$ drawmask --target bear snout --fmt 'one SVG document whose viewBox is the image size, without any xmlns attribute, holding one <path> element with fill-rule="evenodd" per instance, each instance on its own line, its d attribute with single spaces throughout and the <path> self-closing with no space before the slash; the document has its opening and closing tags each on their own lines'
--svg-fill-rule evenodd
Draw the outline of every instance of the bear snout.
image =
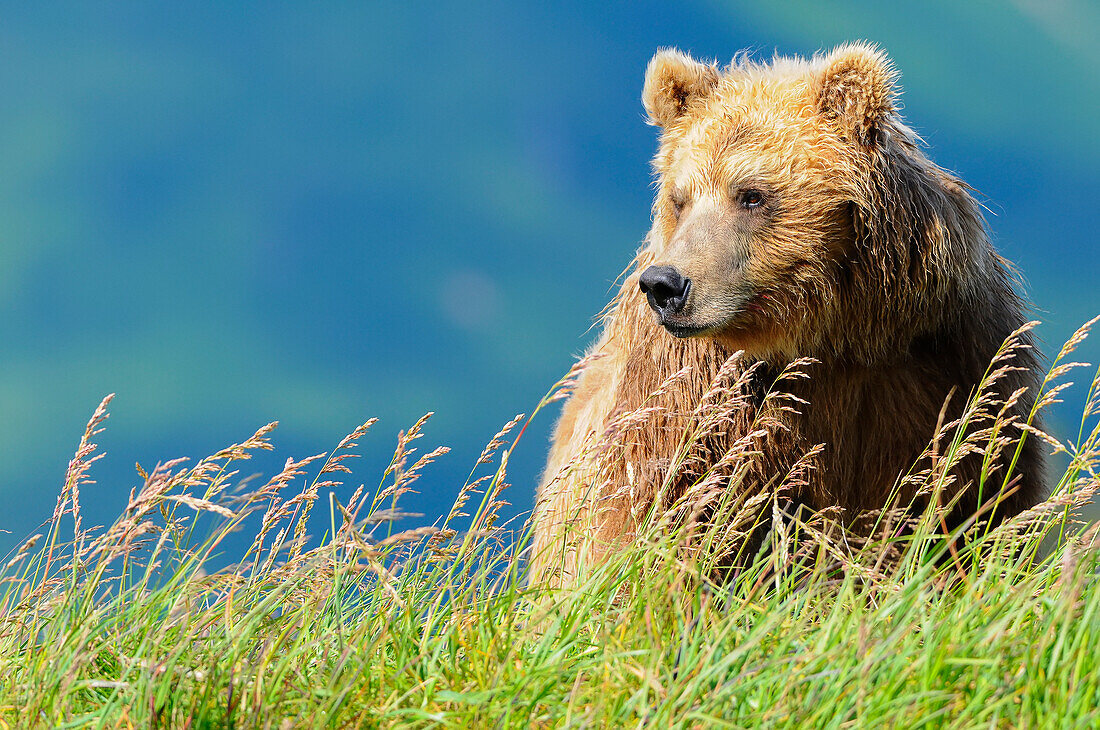
<svg viewBox="0 0 1100 730">
<path fill-rule="evenodd" d="M 649 306 L 661 316 L 662 320 L 681 311 L 686 303 L 690 292 L 691 280 L 684 277 L 672 266 L 650 266 L 641 275 L 639 279 L 639 287 L 646 296 Z"/>
</svg>

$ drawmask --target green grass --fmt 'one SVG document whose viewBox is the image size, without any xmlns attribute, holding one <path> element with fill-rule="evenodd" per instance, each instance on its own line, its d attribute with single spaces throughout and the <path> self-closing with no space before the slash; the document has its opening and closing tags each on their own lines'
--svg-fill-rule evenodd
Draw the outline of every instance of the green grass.
<svg viewBox="0 0 1100 730">
<path fill-rule="evenodd" d="M 394 532 L 400 496 L 441 451 L 416 455 L 426 418 L 401 435 L 395 457 L 375 490 L 357 489 L 346 504 L 320 498 L 349 474 L 348 458 L 371 424 L 363 424 L 329 455 L 293 462 L 263 485 L 242 487 L 237 470 L 252 452 L 271 448 L 268 426 L 246 441 L 192 465 L 171 461 L 147 473 L 124 513 L 107 529 L 84 530 L 80 502 L 108 402 L 96 412 L 75 456 L 47 532 L 8 558 L 0 587 L 0 727 L 262 727 L 427 726 L 484 727 L 577 726 L 626 727 L 1088 727 L 1100 725 L 1100 606 L 1097 529 L 1071 519 L 1098 489 L 1100 385 L 1094 381 L 1082 410 L 1081 433 L 1057 447 L 1069 460 L 1049 502 L 995 529 L 964 525 L 965 540 L 951 542 L 940 535 L 939 508 L 931 506 L 911 530 L 862 541 L 840 533 L 819 515 L 802 522 L 779 514 L 771 545 L 731 581 L 711 581 L 720 550 L 698 548 L 725 537 L 717 527 L 694 531 L 654 513 L 637 540 L 563 590 L 526 586 L 521 555 L 529 540 L 523 525 L 498 524 L 508 455 L 522 434 L 518 417 L 487 446 L 448 516 L 433 527 Z M 941 464 L 967 448 L 1005 448 L 994 414 L 979 392 L 964 418 L 990 421 L 982 437 L 948 447 Z M 248 529 L 255 539 L 241 562 L 209 574 L 204 569 L 231 532 Z M 1043 406 L 1057 398 L 1071 364 L 1064 361 L 1084 331 L 1062 353 L 1044 387 Z M 918 475 L 934 493 L 943 474 Z"/>
</svg>

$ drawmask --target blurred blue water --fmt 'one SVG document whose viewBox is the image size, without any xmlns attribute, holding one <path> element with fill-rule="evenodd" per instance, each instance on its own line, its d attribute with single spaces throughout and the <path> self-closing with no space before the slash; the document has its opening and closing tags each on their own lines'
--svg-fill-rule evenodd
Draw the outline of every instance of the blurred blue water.
<svg viewBox="0 0 1100 730">
<path fill-rule="evenodd" d="M 277 455 L 254 464 L 268 474 L 286 458 L 327 450 L 361 421 L 380 416 L 355 476 L 371 485 L 388 459 L 396 432 L 430 409 L 436 411 L 425 441 L 455 448 L 417 484 L 422 493 L 405 505 L 433 516 L 445 511 L 485 441 L 514 413 L 529 410 L 593 336 L 588 327 L 648 226 L 654 129 L 645 126 L 638 98 L 645 64 L 658 46 L 677 45 L 701 56 L 727 59 L 740 49 L 805 54 L 845 40 L 866 38 L 883 44 L 901 68 L 906 117 L 933 148 L 933 157 L 981 190 L 999 246 L 1025 272 L 1050 350 L 1100 307 L 1096 292 L 1100 133 L 1100 10 L 1085 2 L 1021 3 L 777 4 L 664 3 L 264 5 L 123 5 L 8 8 L 0 28 L 0 89 L 0 333 L 0 529 L 0 547 L 10 546 L 47 516 L 84 423 L 102 394 L 117 391 L 93 488 L 83 492 L 92 522 L 113 518 L 136 480 L 133 463 L 205 455 L 278 418 Z M 535 422 L 511 461 L 515 508 L 528 509 L 553 416 Z M 1073 429 L 1072 407 L 1055 417 L 1055 430 Z M 1100 348 L 1088 345 L 1083 356 L 1096 362 Z"/>
</svg>

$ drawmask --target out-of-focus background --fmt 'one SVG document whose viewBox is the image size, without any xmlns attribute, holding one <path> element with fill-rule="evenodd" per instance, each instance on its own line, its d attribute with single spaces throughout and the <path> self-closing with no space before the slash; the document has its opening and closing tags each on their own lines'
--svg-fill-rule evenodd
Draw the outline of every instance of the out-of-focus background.
<svg viewBox="0 0 1100 730">
<path fill-rule="evenodd" d="M 1100 6 L 1087 1 L 1017 2 L 872 3 L 395 3 L 267 5 L 100 4 L 6 8 L 0 29 L 0 379 L 0 529 L 0 549 L 10 547 L 49 516 L 66 467 L 89 415 L 104 393 L 118 392 L 94 472 L 99 484 L 83 491 L 87 523 L 112 519 L 138 480 L 133 463 L 206 455 L 278 418 L 277 455 L 255 467 L 270 474 L 286 458 L 327 450 L 368 416 L 380 417 L 356 467 L 357 480 L 376 484 L 399 429 L 434 409 L 423 444 L 455 448 L 428 471 L 405 504 L 433 518 L 448 507 L 485 441 L 514 414 L 531 408 L 595 335 L 588 328 L 648 227 L 655 130 L 645 124 L 639 98 L 645 64 L 658 47 L 670 45 L 725 62 L 738 50 L 806 54 L 847 40 L 868 39 L 885 46 L 902 72 L 904 116 L 932 147 L 932 157 L 980 190 L 999 247 L 1025 274 L 1049 352 L 1100 308 L 1096 246 L 1100 222 Z M 554 413 L 534 422 L 511 461 L 511 498 L 517 511 L 529 509 Z M 1071 394 L 1050 425 L 1061 436 L 1076 431 L 1080 396 Z M 1100 347 L 1091 343 L 1080 355 L 1096 363 Z"/>
</svg>

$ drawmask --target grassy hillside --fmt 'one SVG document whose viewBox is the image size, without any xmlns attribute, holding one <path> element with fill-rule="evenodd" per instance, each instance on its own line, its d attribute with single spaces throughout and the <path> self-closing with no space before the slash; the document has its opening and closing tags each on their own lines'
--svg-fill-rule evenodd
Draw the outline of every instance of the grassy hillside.
<svg viewBox="0 0 1100 730">
<path fill-rule="evenodd" d="M 478 458 L 449 515 L 431 526 L 397 532 L 401 500 L 443 449 L 419 449 L 427 417 L 401 435 L 393 459 L 374 490 L 348 483 L 353 452 L 372 424 L 362 424 L 329 454 L 291 461 L 267 481 L 245 479 L 249 456 L 271 448 L 269 424 L 249 439 L 196 463 L 167 462 L 141 472 L 144 483 L 115 522 L 101 529 L 85 525 L 81 507 L 95 496 L 89 481 L 108 400 L 96 412 L 71 463 L 51 523 L 6 560 L 0 592 L 0 727 L 43 727 L 642 726 L 665 727 L 1085 727 L 1100 724 L 1100 598 L 1097 527 L 1075 523 L 1071 515 L 1100 488 L 1099 377 L 1088 391 L 1079 436 L 1071 443 L 1048 442 L 1069 461 L 1049 501 L 993 530 L 971 522 L 946 539 L 941 530 L 949 466 L 964 454 L 1014 448 L 987 390 L 980 390 L 963 417 L 977 429 L 970 440 L 948 444 L 930 470 L 909 475 L 933 504 L 904 529 L 884 529 L 867 541 L 843 534 L 822 515 L 800 521 L 775 511 L 771 545 L 729 581 L 714 582 L 727 532 L 684 523 L 675 510 L 650 514 L 637 541 L 583 576 L 575 588 L 557 590 L 524 585 L 524 526 L 497 522 L 506 492 L 507 457 L 523 433 L 521 417 L 507 424 Z M 1063 351 L 1044 387 L 1041 407 L 1058 398 L 1083 329 Z M 247 555 L 215 571 L 220 544 L 236 530 L 255 536 Z M 904 506 L 881 517 L 884 528 L 899 528 Z M 1012 362 L 1007 350 L 988 374 L 996 379 Z M 569 390 L 574 371 L 538 407 Z M 347 499 L 317 500 L 330 486 Z M 732 524 L 719 498 L 716 523 Z M 1011 474 L 988 475 L 1010 485 Z"/>
</svg>

